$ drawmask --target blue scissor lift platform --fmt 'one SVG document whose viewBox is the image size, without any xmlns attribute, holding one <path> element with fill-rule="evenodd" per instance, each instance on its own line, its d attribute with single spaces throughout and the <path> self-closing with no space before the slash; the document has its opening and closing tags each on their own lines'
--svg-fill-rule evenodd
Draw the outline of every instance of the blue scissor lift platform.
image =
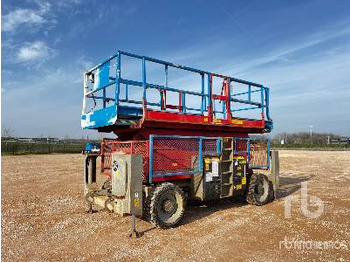
<svg viewBox="0 0 350 262">
<path fill-rule="evenodd" d="M 273 125 L 269 113 L 269 88 L 259 84 L 168 62 L 152 58 L 119 51 L 117 53 L 85 73 L 83 108 L 81 122 L 83 129 L 96 129 L 101 132 L 114 132 L 121 140 L 130 139 L 147 139 L 150 134 L 183 135 L 231 136 L 235 134 L 262 133 L 271 132 Z M 175 69 L 179 77 L 183 72 L 189 78 L 194 77 L 198 81 L 184 89 L 184 83 L 173 86 L 169 84 Z M 159 80 L 159 68 L 163 77 Z M 158 79 L 152 77 L 157 72 Z M 242 113 L 249 113 L 242 117 Z"/>
</svg>

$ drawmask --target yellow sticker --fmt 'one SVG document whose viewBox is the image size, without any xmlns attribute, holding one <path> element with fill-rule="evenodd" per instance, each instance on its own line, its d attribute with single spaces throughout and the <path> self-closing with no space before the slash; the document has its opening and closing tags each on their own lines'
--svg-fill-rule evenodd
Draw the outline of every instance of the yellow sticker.
<svg viewBox="0 0 350 262">
<path fill-rule="evenodd" d="M 220 119 L 213 119 L 213 122 L 216 123 L 221 123 L 222 120 Z"/>
<path fill-rule="evenodd" d="M 139 198 L 135 198 L 134 201 L 134 206 L 137 207 L 139 206 Z"/>
<path fill-rule="evenodd" d="M 208 122 L 209 121 L 207 117 L 205 117 L 204 120 L 204 122 Z"/>
<path fill-rule="evenodd" d="M 120 176 L 120 173 L 118 169 L 116 172 L 116 176 L 119 180 Z"/>
<path fill-rule="evenodd" d="M 236 188 L 238 190 L 242 189 L 242 185 L 237 185 Z"/>
<path fill-rule="evenodd" d="M 235 119 L 233 119 L 232 122 L 232 124 L 242 125 L 243 124 L 243 120 Z"/>
<path fill-rule="evenodd" d="M 246 184 L 246 177 L 242 177 L 241 184 L 244 185 Z"/>
</svg>

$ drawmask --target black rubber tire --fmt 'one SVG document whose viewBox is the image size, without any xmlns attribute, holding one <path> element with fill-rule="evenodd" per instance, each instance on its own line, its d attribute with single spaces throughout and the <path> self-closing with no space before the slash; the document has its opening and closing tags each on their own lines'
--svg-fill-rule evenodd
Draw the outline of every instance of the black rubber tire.
<svg viewBox="0 0 350 262">
<path fill-rule="evenodd" d="M 275 192 L 274 190 L 272 181 L 269 180 L 269 202 L 273 202 L 274 201 L 276 197 Z"/>
<path fill-rule="evenodd" d="M 144 191 L 143 193 L 144 200 L 143 213 L 143 219 L 149 222 L 151 221 L 150 214 L 150 207 L 152 192 L 146 197 L 146 193 Z M 153 188 L 152 191 L 154 190 Z"/>
<path fill-rule="evenodd" d="M 249 204 L 261 206 L 270 202 L 274 199 L 274 192 L 272 182 L 268 180 L 267 176 L 262 174 L 253 174 L 250 179 L 250 180 L 248 188 L 247 197 L 246 199 Z"/>
<path fill-rule="evenodd" d="M 155 226 L 162 228 L 167 228 L 174 227 L 182 218 L 184 214 L 185 208 L 185 197 L 183 192 L 181 188 L 176 185 L 172 183 L 162 183 L 157 186 L 152 190 L 146 203 L 147 212 L 146 216 L 151 223 Z M 165 210 L 169 208 L 171 210 Z"/>
</svg>

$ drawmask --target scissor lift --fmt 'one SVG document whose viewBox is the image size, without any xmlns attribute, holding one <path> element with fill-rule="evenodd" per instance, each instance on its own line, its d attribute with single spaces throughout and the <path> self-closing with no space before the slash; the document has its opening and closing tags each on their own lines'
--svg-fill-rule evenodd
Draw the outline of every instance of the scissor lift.
<svg viewBox="0 0 350 262">
<path fill-rule="evenodd" d="M 132 212 L 130 206 L 137 204 L 137 215 L 143 215 L 157 226 L 166 227 L 175 225 L 182 217 L 184 208 L 185 198 L 204 200 L 245 196 L 248 202 L 259 205 L 267 203 L 274 198 L 277 182 L 275 171 L 273 179 L 261 174 L 254 174 L 253 169 L 270 169 L 270 148 L 268 139 L 249 138 L 249 134 L 261 134 L 270 132 L 274 126 L 269 114 L 269 88 L 262 85 L 228 76 L 217 74 L 148 57 L 118 51 L 117 53 L 84 74 L 84 94 L 81 121 L 83 129 L 94 129 L 100 132 L 112 132 L 118 136 L 115 140 L 104 139 L 101 144 L 101 173 L 108 177 L 102 188 L 96 187 L 96 171 L 89 171 L 89 167 L 95 167 L 97 153 L 89 154 L 86 162 L 85 185 L 87 199 L 91 203 L 102 203 L 105 207 L 123 214 Z M 141 155 L 138 171 L 129 171 L 133 177 L 126 175 L 128 168 L 121 170 L 118 155 Z M 115 193 L 120 186 L 120 177 L 127 179 L 127 190 L 120 195 Z M 142 188 L 142 192 L 134 192 L 139 198 L 130 195 L 132 188 Z M 130 185 L 136 181 L 143 186 Z M 187 74 L 185 78 L 178 75 L 182 72 Z M 138 161 L 120 157 L 126 161 Z M 124 203 L 122 199 L 135 202 Z M 177 82 L 172 78 L 177 75 Z"/>
</svg>

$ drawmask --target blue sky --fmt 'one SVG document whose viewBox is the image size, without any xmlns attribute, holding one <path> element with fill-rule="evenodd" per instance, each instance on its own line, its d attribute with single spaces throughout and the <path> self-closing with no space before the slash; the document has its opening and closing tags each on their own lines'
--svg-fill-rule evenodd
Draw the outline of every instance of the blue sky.
<svg viewBox="0 0 350 262">
<path fill-rule="evenodd" d="M 96 132 L 81 131 L 80 123 L 83 72 L 108 57 L 118 49 L 153 57 L 261 83 L 271 88 L 271 115 L 274 121 L 274 133 L 308 131 L 311 124 L 315 132 L 332 132 L 350 136 L 350 1 L 328 1 L 324 0 L 306 1 L 100 1 L 67 0 L 55 1 L 26 0 L 22 1 L 2 0 L 2 46 L 1 91 L 2 127 L 12 128 L 17 136 L 46 136 L 79 138 L 83 136 L 100 137 Z"/>
</svg>

